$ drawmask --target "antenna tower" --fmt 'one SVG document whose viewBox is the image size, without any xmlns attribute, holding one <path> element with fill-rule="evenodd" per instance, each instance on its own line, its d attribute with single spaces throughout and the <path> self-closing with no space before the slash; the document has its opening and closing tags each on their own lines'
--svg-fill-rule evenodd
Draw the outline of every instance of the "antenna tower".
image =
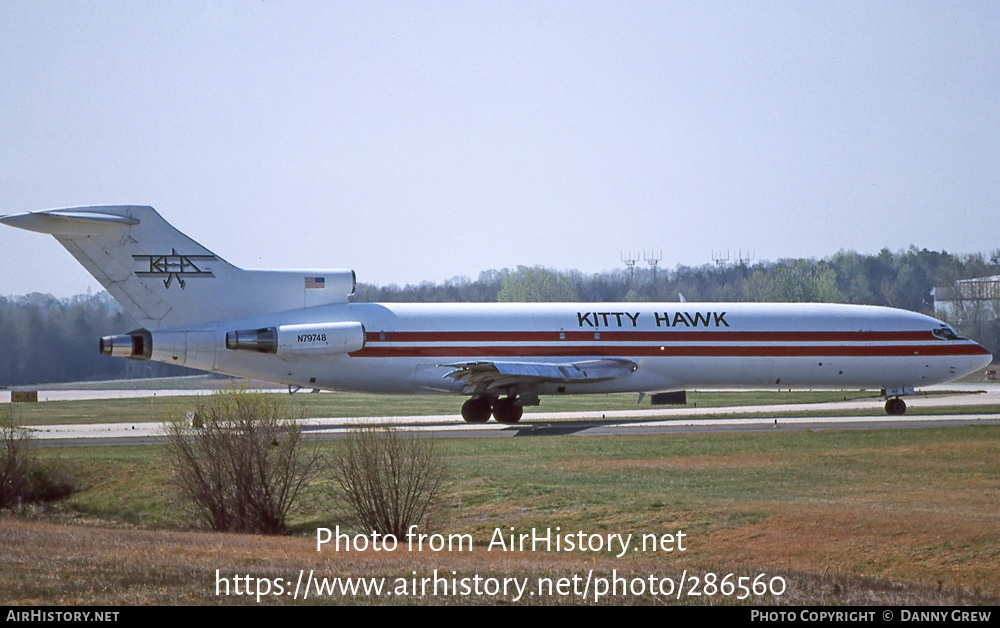
<svg viewBox="0 0 1000 628">
<path fill-rule="evenodd" d="M 652 272 L 652 276 L 654 283 L 656 280 L 657 268 L 659 263 L 662 259 L 662 249 L 658 252 L 651 252 L 648 256 L 644 250 L 643 253 L 643 258 L 650 265 Z"/>
<path fill-rule="evenodd" d="M 748 252 L 748 256 L 744 258 L 743 253 L 741 248 L 738 252 L 737 261 L 737 265 L 745 267 L 746 266 L 755 259 L 755 251 L 751 252 Z"/>
<path fill-rule="evenodd" d="M 713 250 L 711 255 L 714 263 L 715 263 L 719 270 L 723 270 L 730 260 L 730 252 L 727 250 L 724 258 L 721 251 L 717 252 Z"/>
<path fill-rule="evenodd" d="M 629 271 L 630 275 L 630 281 L 634 281 L 634 269 L 635 265 L 638 260 L 638 257 L 633 257 L 633 254 L 630 250 L 627 255 L 627 257 L 625 253 L 620 253 L 621 261 L 625 264 Z"/>
</svg>

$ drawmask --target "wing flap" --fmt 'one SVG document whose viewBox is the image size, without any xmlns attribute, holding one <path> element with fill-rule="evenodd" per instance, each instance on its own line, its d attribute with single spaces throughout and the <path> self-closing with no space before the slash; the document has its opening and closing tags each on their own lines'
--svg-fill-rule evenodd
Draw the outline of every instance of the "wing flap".
<svg viewBox="0 0 1000 628">
<path fill-rule="evenodd" d="M 443 375 L 476 390 L 495 390 L 515 385 L 554 383 L 596 382 L 625 377 L 634 372 L 638 367 L 634 362 L 622 359 L 602 359 L 577 362 L 558 363 L 499 361 L 486 361 L 446 364 L 441 366 L 454 369 Z"/>
</svg>

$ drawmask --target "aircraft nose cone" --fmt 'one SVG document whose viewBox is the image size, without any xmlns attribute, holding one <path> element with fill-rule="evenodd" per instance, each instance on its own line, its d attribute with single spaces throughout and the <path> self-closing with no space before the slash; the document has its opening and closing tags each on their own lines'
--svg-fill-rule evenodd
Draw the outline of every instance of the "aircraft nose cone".
<svg viewBox="0 0 1000 628">
<path fill-rule="evenodd" d="M 989 350 L 977 343 L 973 342 L 973 350 L 972 355 L 969 355 L 972 366 L 970 373 L 987 368 L 993 361 L 993 356 Z"/>
<path fill-rule="evenodd" d="M 982 364 L 977 368 L 985 368 L 992 364 L 993 360 L 993 355 L 987 350 L 984 347 L 983 349 L 985 353 L 982 357 Z"/>
</svg>

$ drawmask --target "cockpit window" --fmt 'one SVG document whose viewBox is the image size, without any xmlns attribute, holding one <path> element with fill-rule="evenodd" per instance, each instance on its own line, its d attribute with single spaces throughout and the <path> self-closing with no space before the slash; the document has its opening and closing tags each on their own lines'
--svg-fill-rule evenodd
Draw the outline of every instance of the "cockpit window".
<svg viewBox="0 0 1000 628">
<path fill-rule="evenodd" d="M 932 331 L 933 335 L 938 338 L 944 340 L 962 340 L 963 338 L 957 334 L 953 329 L 947 326 L 943 326 Z"/>
</svg>

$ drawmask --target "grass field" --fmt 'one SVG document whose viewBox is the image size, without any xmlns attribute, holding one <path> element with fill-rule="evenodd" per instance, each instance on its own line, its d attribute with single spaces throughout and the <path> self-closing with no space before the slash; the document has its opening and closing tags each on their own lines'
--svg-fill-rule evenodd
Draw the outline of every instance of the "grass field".
<svg viewBox="0 0 1000 628">
<path fill-rule="evenodd" d="M 301 569 L 321 576 L 411 578 L 438 573 L 527 578 L 623 574 L 680 580 L 682 575 L 782 576 L 788 585 L 784 595 L 738 600 L 723 595 L 671 598 L 611 594 L 600 601 L 616 603 L 921 604 L 996 604 L 1000 597 L 1000 427 L 980 426 L 961 428 L 721 435 L 451 439 L 440 441 L 452 475 L 438 532 L 471 535 L 477 548 L 471 552 L 350 552 L 315 549 L 315 529 L 340 525 L 318 479 L 292 522 L 296 535 L 282 539 L 197 532 L 175 495 L 160 446 L 44 448 L 38 454 L 75 475 L 80 491 L 56 505 L 0 516 L 0 603 L 57 604 L 257 603 L 255 598 L 216 596 L 216 573 L 296 581 Z M 495 530 L 510 531 L 548 528 L 597 534 L 686 533 L 686 552 L 629 552 L 621 559 L 608 552 L 485 552 Z M 317 603 L 489 603 L 514 601 L 511 596 L 481 594 L 464 596 L 322 596 Z M 108 402 L 37 403 L 71 420 L 92 420 Z M 114 416 L 170 412 L 175 399 L 156 399 L 150 411 L 149 400 L 123 403 Z M 521 598 L 520 603 L 581 603 L 574 595 Z M 434 412 L 405 404 L 397 414 Z M 290 597 L 265 596 L 261 603 L 289 603 Z M 309 403 L 324 403 L 326 395 L 303 395 Z M 328 449 L 337 443 L 310 443 Z"/>
</svg>

